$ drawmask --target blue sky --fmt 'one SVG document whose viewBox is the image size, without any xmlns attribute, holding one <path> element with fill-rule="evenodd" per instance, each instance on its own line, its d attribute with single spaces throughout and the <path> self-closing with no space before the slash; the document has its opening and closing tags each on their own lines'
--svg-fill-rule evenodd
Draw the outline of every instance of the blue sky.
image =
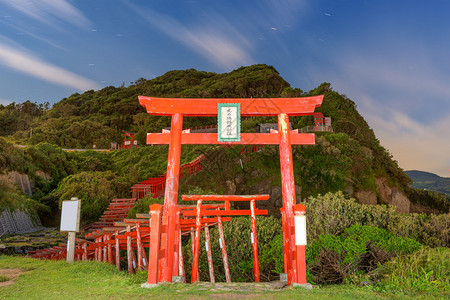
<svg viewBox="0 0 450 300">
<path fill-rule="evenodd" d="M 194 0 L 188 1 L 152 0 L 119 1 L 111 0 L 0 0 L 0 104 L 26 101 L 54 103 L 73 93 L 113 85 L 129 84 L 142 77 L 151 79 L 170 70 L 191 68 L 219 73 L 228 72 L 238 67 L 259 63 L 273 65 L 292 86 L 307 90 L 314 88 L 323 82 L 330 82 L 334 90 L 346 95 L 353 100 L 380 140 L 404 169 L 419 169 L 450 177 L 450 6 L 449 0 L 410 1 L 380 0 L 260 0 L 256 1 Z"/>
</svg>

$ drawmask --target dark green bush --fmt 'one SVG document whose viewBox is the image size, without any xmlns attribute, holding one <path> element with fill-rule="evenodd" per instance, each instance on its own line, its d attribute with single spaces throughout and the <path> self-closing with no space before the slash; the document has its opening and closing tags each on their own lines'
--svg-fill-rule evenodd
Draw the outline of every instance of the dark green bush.
<svg viewBox="0 0 450 300">
<path fill-rule="evenodd" d="M 340 191 L 336 193 L 329 193 L 315 197 L 310 197 L 303 203 L 306 207 L 308 238 L 311 241 L 317 239 L 319 235 L 327 234 L 338 235 L 344 232 L 344 230 L 352 225 L 369 225 L 386 229 L 397 216 L 394 207 L 389 207 L 378 205 L 368 205 L 360 204 L 354 198 L 346 199 L 343 193 Z"/>
<path fill-rule="evenodd" d="M 149 213 L 149 205 L 157 203 L 162 205 L 164 203 L 164 199 L 162 198 L 155 199 L 150 195 L 148 195 L 138 200 L 130 210 L 128 213 L 128 218 L 136 218 L 136 214 L 139 213 Z"/>
<path fill-rule="evenodd" d="M 231 222 L 224 222 L 223 226 L 226 246 L 232 282 L 249 282 L 254 280 L 253 271 L 253 266 L 252 249 L 250 231 L 250 217 L 232 217 Z M 279 236 L 281 233 L 281 224 L 280 220 L 270 217 L 263 217 L 257 217 L 257 229 L 258 251 L 260 259 L 260 273 L 262 281 L 271 281 L 278 277 L 279 273 L 279 265 L 283 264 L 281 251 L 281 261 L 276 259 L 268 259 L 270 253 L 276 253 L 280 257 L 278 251 L 283 248 L 277 242 L 271 243 L 275 239 L 280 240 Z M 211 246 L 213 258 L 214 270 L 216 281 L 225 281 L 225 277 L 221 250 L 218 239 L 219 235 L 217 226 L 210 228 Z M 204 236 L 202 234 L 200 243 L 199 266 L 201 280 L 209 280 L 209 276 Z M 192 261 L 192 251 L 190 238 L 186 237 L 183 241 L 183 249 L 187 278 L 189 279 L 191 275 Z M 276 247 L 278 250 L 273 250 L 272 247 Z"/>
<path fill-rule="evenodd" d="M 309 269 L 314 277 L 314 282 L 319 283 L 338 283 L 344 281 L 345 277 L 353 273 L 360 271 L 369 271 L 379 263 L 386 261 L 394 255 L 399 255 L 410 254 L 418 250 L 422 247 L 420 243 L 412 239 L 405 237 L 397 237 L 385 229 L 369 226 L 354 225 L 344 230 L 344 233 L 338 236 L 328 234 L 319 236 L 319 238 L 306 248 L 306 257 Z"/>
<path fill-rule="evenodd" d="M 60 204 L 65 200 L 69 200 L 73 197 L 78 197 L 81 201 L 81 221 L 96 221 L 102 214 L 109 204 L 112 199 L 117 197 L 126 190 L 123 184 L 120 180 L 114 173 L 108 171 L 106 172 L 81 172 L 77 174 L 68 176 L 61 181 L 57 188 L 50 194 L 54 197 L 58 199 Z"/>
<path fill-rule="evenodd" d="M 352 225 L 367 225 L 386 229 L 396 235 L 415 239 L 421 243 L 428 246 L 435 247 L 439 246 L 444 247 L 450 246 L 450 213 L 438 215 L 414 214 L 399 214 L 395 212 L 395 207 L 391 206 L 377 205 L 370 205 L 360 204 L 354 198 L 346 199 L 342 192 L 329 193 L 315 197 L 311 197 L 302 203 L 306 205 L 307 226 L 308 240 L 312 242 L 320 235 L 327 234 L 338 235 L 344 232 L 344 230 Z"/>
</svg>

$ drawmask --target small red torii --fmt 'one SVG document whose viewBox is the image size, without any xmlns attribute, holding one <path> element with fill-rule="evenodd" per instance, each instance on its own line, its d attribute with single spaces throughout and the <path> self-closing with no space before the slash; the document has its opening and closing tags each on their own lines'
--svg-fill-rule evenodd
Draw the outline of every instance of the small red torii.
<svg viewBox="0 0 450 300">
<path fill-rule="evenodd" d="M 313 115 L 315 108 L 320 106 L 323 100 L 323 95 L 310 97 L 289 98 L 201 99 L 160 98 L 139 96 L 139 102 L 151 115 L 172 116 L 170 132 L 147 134 L 147 144 L 169 144 L 168 163 L 166 177 L 166 184 L 164 200 L 164 215 L 167 219 L 167 237 L 165 241 L 165 262 L 162 268 L 162 281 L 171 282 L 174 262 L 177 208 L 181 144 L 254 144 L 259 145 L 278 144 L 280 148 L 280 162 L 283 206 L 282 210 L 283 236 L 285 268 L 289 283 L 306 284 L 305 246 L 296 246 L 294 242 L 294 207 L 296 203 L 292 152 L 291 145 L 312 145 L 316 142 L 314 134 L 308 133 L 298 133 L 298 130 L 289 131 L 289 116 Z M 219 104 L 240 104 L 240 116 L 278 116 L 278 130 L 270 133 L 240 133 L 240 141 L 218 141 L 218 133 L 190 133 L 182 130 L 184 116 L 217 116 Z M 305 213 L 302 205 L 300 214 Z M 154 251 L 158 251 L 155 247 Z"/>
<path fill-rule="evenodd" d="M 129 149 L 134 147 L 134 137 L 135 133 L 124 130 L 122 130 L 124 137 L 123 145 L 120 145 L 120 149 Z"/>
</svg>

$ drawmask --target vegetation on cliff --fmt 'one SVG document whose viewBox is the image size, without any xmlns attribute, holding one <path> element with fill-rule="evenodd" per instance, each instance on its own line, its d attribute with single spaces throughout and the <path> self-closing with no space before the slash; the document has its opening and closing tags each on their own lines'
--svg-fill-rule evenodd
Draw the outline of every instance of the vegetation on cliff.
<svg viewBox="0 0 450 300">
<path fill-rule="evenodd" d="M 413 199 L 417 198 L 409 186 L 410 180 L 376 138 L 373 131 L 356 109 L 356 104 L 345 96 L 333 91 L 328 82 L 308 92 L 290 86 L 272 66 L 256 65 L 237 69 L 229 73 L 220 74 L 190 70 L 171 71 L 152 80 L 140 79 L 128 86 L 108 87 L 98 91 L 88 91 L 82 94 L 75 93 L 50 107 L 28 101 L 21 104 L 0 105 L 1 134 L 14 143 L 29 145 L 24 149 L 17 149 L 1 139 L 0 159 L 2 171 L 15 170 L 29 175 L 35 183 L 33 199 L 51 208 L 56 213 L 60 199 L 70 195 L 64 190 L 71 190 L 66 186 L 80 175 L 86 183 L 94 177 L 116 178 L 120 187 L 112 189 L 117 197 L 126 197 L 130 186 L 149 177 L 159 176 L 164 173 L 167 156 L 167 146 L 158 146 L 107 153 L 98 153 L 91 151 L 81 153 L 65 152 L 59 148 L 108 148 L 111 141 L 121 142 L 121 130 L 134 131 L 140 144 L 145 143 L 146 132 L 157 132 L 170 125 L 170 117 L 149 116 L 136 100 L 139 94 L 164 97 L 280 97 L 304 96 L 325 94 L 323 105 L 316 110 L 332 118 L 334 133 L 317 133 L 316 146 L 293 146 L 296 184 L 302 187 L 302 198 L 328 192 L 345 191 L 351 195 L 358 191 L 371 191 L 377 196 L 379 204 L 384 202 L 376 188 L 376 178 L 385 178 L 390 186 L 395 186 Z M 219 193 L 226 191 L 226 181 L 240 173 L 247 177 L 246 170 L 238 168 L 236 150 L 222 156 L 223 171 L 214 173 L 215 180 L 190 180 L 201 188 Z M 276 158 L 278 149 L 274 146 L 266 146 L 262 151 L 246 158 L 247 169 L 258 169 L 275 185 L 279 185 L 279 163 Z M 186 162 L 198 155 L 208 152 L 211 146 L 183 146 L 182 159 Z M 253 132 L 256 124 L 264 122 L 276 122 L 276 118 L 262 117 L 258 118 L 243 118 L 242 123 L 243 131 Z M 215 124 L 216 118 L 191 118 L 184 118 L 184 128 Z M 295 129 L 313 124 L 312 117 L 290 117 Z M 438 201 L 432 196 L 425 204 L 444 211 L 448 209 L 448 198 Z M 38 170 L 48 174 L 51 180 L 45 180 L 37 174 Z M 256 180 L 250 178 L 246 183 L 249 191 Z"/>
</svg>

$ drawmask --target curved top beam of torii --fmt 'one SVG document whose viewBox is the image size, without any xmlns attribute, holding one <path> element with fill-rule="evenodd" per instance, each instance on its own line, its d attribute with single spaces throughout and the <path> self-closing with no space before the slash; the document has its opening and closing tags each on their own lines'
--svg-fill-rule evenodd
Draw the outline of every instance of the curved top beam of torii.
<svg viewBox="0 0 450 300">
<path fill-rule="evenodd" d="M 202 98 L 161 98 L 155 97 L 139 96 L 139 101 L 141 105 L 145 107 L 148 113 L 152 115 L 157 115 L 166 116 L 180 113 L 184 116 L 217 116 L 217 108 L 219 103 L 241 103 L 241 116 L 276 116 L 282 113 L 292 116 L 310 115 L 314 113 L 315 108 L 321 106 L 323 99 L 323 95 L 318 96 L 289 98 L 212 98 L 208 99 Z"/>
</svg>

